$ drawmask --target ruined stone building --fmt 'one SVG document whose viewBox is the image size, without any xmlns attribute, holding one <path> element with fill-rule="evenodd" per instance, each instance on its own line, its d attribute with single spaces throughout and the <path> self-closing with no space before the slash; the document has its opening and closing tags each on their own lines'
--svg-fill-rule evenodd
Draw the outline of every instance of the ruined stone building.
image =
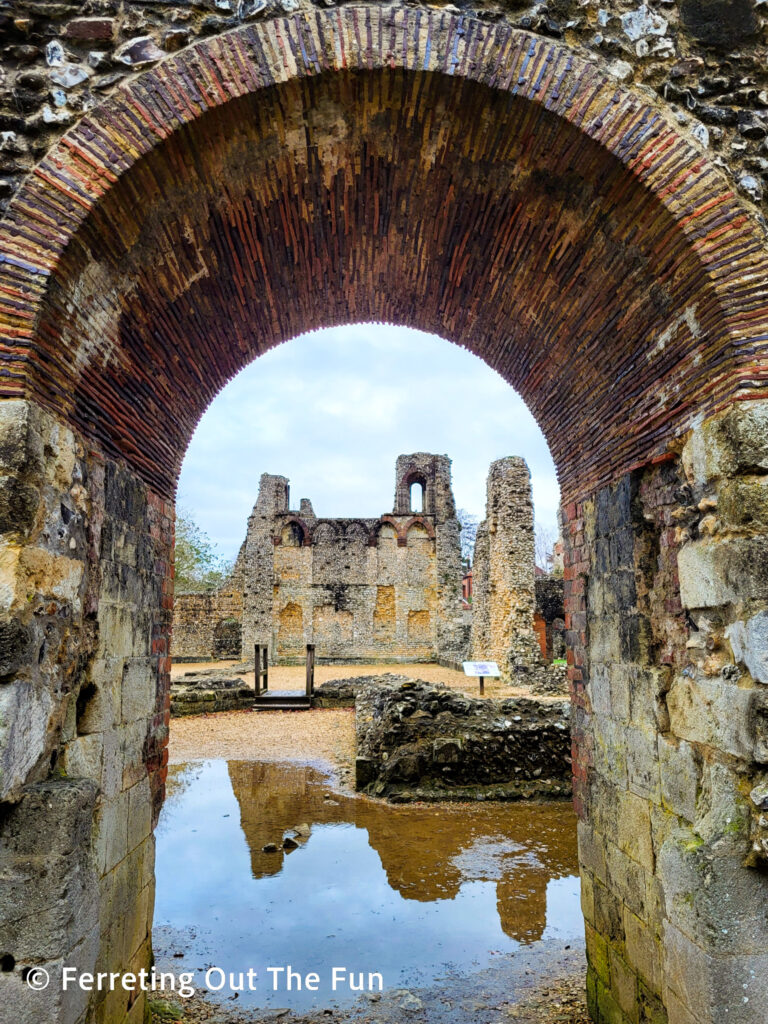
<svg viewBox="0 0 768 1024">
<path fill-rule="evenodd" d="M 563 495 L 565 610 L 574 777 L 592 1018 L 614 1024 L 765 1024 L 768 1011 L 768 299 L 767 19 L 757 0 L 563 0 L 545 5 L 358 3 L 170 3 L 133 0 L 90 6 L 17 0 L 0 8 L 2 87 L 0 95 L 0 500 L 0 874 L 12 892 L 0 905 L 1 958 L 0 1016 L 60 1024 L 142 1024 L 145 993 L 62 991 L 58 976 L 43 994 L 24 984 L 31 966 L 74 964 L 87 971 L 139 970 L 152 962 L 153 827 L 163 800 L 168 762 L 174 497 L 183 454 L 202 413 L 233 374 L 276 345 L 319 327 L 367 321 L 401 324 L 439 334 L 482 358 L 522 395 L 549 440 Z M 407 638 L 409 613 L 442 607 L 440 523 L 424 514 L 434 531 L 435 603 L 410 604 L 408 578 L 368 584 L 373 643 L 374 586 L 395 586 L 395 634 Z M 271 636 L 269 599 L 244 593 L 244 637 Z M 263 531 L 251 547 L 253 565 L 286 555 Z M 403 525 L 411 516 L 397 512 L 389 540 L 399 560 Z M 293 593 L 307 636 L 316 614 Z M 318 608 L 332 608 L 335 630 L 344 607 L 326 592 Z"/>
<path fill-rule="evenodd" d="M 224 655 L 252 657 L 255 643 L 268 643 L 271 661 L 285 664 L 304 660 L 307 643 L 314 643 L 317 658 L 342 662 L 458 661 L 465 651 L 467 630 L 462 622 L 459 526 L 451 487 L 450 458 L 418 452 L 397 457 L 394 511 L 379 518 L 317 518 L 309 499 L 301 499 L 298 509 L 291 509 L 288 480 L 280 475 L 262 474 L 258 494 L 232 577 L 215 595 L 187 594 L 175 599 L 173 652 L 175 659 L 199 659 Z"/>
</svg>

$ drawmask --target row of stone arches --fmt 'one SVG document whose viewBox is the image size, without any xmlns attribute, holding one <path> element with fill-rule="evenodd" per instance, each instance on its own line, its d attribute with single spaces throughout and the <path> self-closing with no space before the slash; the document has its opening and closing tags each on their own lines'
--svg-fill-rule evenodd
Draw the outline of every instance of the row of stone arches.
<svg viewBox="0 0 768 1024">
<path fill-rule="evenodd" d="M 312 546 L 340 543 L 360 544 L 372 547 L 378 546 L 381 536 L 392 536 L 399 546 L 407 546 L 410 538 L 423 537 L 434 540 L 435 534 L 434 528 L 429 520 L 416 515 L 404 522 L 398 518 L 386 516 L 372 525 L 356 520 L 317 520 L 311 524 L 297 517 L 293 517 L 286 521 L 279 534 L 274 537 L 274 544 L 293 547 Z"/>
</svg>

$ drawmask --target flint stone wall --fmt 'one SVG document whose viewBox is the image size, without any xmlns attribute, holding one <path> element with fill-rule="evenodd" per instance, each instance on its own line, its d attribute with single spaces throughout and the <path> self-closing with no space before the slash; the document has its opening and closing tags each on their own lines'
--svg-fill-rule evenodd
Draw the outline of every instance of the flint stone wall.
<svg viewBox="0 0 768 1024">
<path fill-rule="evenodd" d="M 528 698 L 474 700 L 441 685 L 384 675 L 356 688 L 356 789 L 396 801 L 536 798 L 568 796 L 571 789 L 569 703 L 566 699 L 546 702 Z"/>
<path fill-rule="evenodd" d="M 316 517 L 310 501 L 302 498 L 299 508 L 291 511 L 287 478 L 264 473 L 233 578 L 213 595 L 182 595 L 177 601 L 174 620 L 173 655 L 177 661 L 226 657 L 233 652 L 219 640 L 224 625 L 241 622 L 241 656 L 252 657 L 255 643 L 267 644 L 272 664 L 304 663 L 307 644 L 314 644 L 316 659 L 347 663 L 459 661 L 466 655 L 467 633 L 460 606 L 461 569 L 459 531 L 450 479 L 450 460 L 445 456 L 417 453 L 397 457 L 394 511 L 377 519 L 321 519 Z M 423 486 L 423 510 L 412 512 L 410 488 L 414 482 Z M 233 639 L 234 629 L 224 639 Z"/>
<path fill-rule="evenodd" d="M 522 2 L 504 7 L 490 0 L 481 0 L 462 12 L 491 22 L 503 18 L 511 25 L 565 42 L 577 52 L 604 60 L 616 81 L 658 96 L 675 114 L 680 130 L 728 172 L 739 193 L 765 206 L 768 193 L 768 67 L 765 62 L 766 24 L 763 6 L 753 0 L 684 0 L 642 4 L 632 0 L 555 0 L 545 5 Z M 333 6 L 333 0 L 199 0 L 195 4 L 124 0 L 118 4 L 105 2 L 41 4 L 32 0 L 18 0 L 0 13 L 4 76 L 0 84 L 0 211 L 23 179 L 54 141 L 105 97 L 167 55 L 203 38 L 258 20 Z M 449 13 L 459 13 L 454 4 L 437 5 Z"/>
<path fill-rule="evenodd" d="M 475 660 L 490 660 L 498 663 L 502 680 L 518 684 L 534 683 L 538 675 L 546 673 L 542 651 L 534 629 L 534 614 L 536 605 L 534 543 L 534 521 L 529 469 L 523 458 L 512 456 L 492 462 L 487 479 L 486 518 L 479 528 L 475 545 L 473 569 L 473 602 L 472 655 Z"/>
<path fill-rule="evenodd" d="M 173 656 L 176 661 L 201 661 L 211 659 L 223 659 L 240 658 L 242 643 L 242 590 L 226 586 L 212 593 L 187 593 L 174 596 L 173 641 Z"/>
</svg>

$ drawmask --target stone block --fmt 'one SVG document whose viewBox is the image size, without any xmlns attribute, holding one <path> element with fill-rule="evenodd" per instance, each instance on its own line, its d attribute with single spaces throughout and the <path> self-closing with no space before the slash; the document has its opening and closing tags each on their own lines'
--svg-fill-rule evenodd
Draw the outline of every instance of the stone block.
<svg viewBox="0 0 768 1024">
<path fill-rule="evenodd" d="M 760 872 L 743 867 L 744 844 L 721 842 L 714 847 L 702 843 L 695 834 L 681 830 L 666 840 L 659 854 L 658 875 L 665 892 L 667 917 L 671 924 L 704 951 L 715 956 L 753 956 L 768 955 L 768 921 L 765 910 L 765 881 Z"/>
<path fill-rule="evenodd" d="M 647 873 L 640 865 L 625 854 L 616 846 L 609 842 L 606 846 L 606 860 L 608 876 L 608 888 L 611 894 L 640 918 L 647 919 L 648 915 L 646 906 L 647 894 Z M 623 936 L 623 923 L 620 934 Z"/>
<path fill-rule="evenodd" d="M 722 537 L 717 535 L 683 545 L 678 554 L 678 566 L 681 601 L 687 610 L 714 608 L 746 600 L 768 601 L 768 540 L 762 537 L 746 537 L 742 536 Z"/>
<path fill-rule="evenodd" d="M 765 1024 L 765 1009 L 768 1004 L 768 954 L 750 955 L 714 955 L 705 951 L 671 923 L 667 923 L 664 934 L 665 980 L 668 1008 L 670 1004 L 669 993 L 674 993 L 681 1004 L 694 1010 L 696 1024 L 722 1024 L 725 1020 L 731 1024 Z"/>
<path fill-rule="evenodd" d="M 8 474 L 22 473 L 27 476 L 41 474 L 44 464 L 43 441 L 38 422 L 39 413 L 32 404 L 22 400 L 4 400 L 0 405 L 0 467 Z"/>
<path fill-rule="evenodd" d="M 683 740 L 676 741 L 668 736 L 658 736 L 658 745 L 662 803 L 675 814 L 691 822 L 695 821 L 697 796 L 699 789 L 701 772 L 694 756 L 693 748 Z"/>
<path fill-rule="evenodd" d="M 128 725 L 139 719 L 146 719 L 154 713 L 158 681 L 157 676 L 157 659 L 146 657 L 128 659 L 124 665 L 122 689 L 122 722 Z"/>
<path fill-rule="evenodd" d="M 625 906 L 623 921 L 624 925 L 626 954 L 629 961 L 650 990 L 657 995 L 661 994 L 662 988 L 661 945 L 656 936 L 654 929 Z"/>
<path fill-rule="evenodd" d="M 605 985 L 610 985 L 610 972 L 608 952 L 608 945 L 603 937 L 592 927 L 588 925 L 585 930 L 587 959 L 592 970 Z"/>
<path fill-rule="evenodd" d="M 98 809 L 96 817 L 96 848 L 100 872 L 102 876 L 113 870 L 128 854 L 128 824 L 129 798 L 127 793 L 121 792 L 113 799 L 103 801 Z"/>
<path fill-rule="evenodd" d="M 637 795 L 655 803 L 660 803 L 660 779 L 656 735 L 639 728 L 628 727 L 625 732 L 627 751 L 627 776 L 629 789 Z"/>
<path fill-rule="evenodd" d="M 89 778 L 100 784 L 102 776 L 104 745 L 103 736 L 99 734 L 92 734 L 78 737 L 66 745 L 62 757 L 62 767 L 70 778 Z"/>
<path fill-rule="evenodd" d="M 35 766 L 45 754 L 48 722 L 54 710 L 53 698 L 49 691 L 35 686 L 27 680 L 17 679 L 10 683 L 0 686 L 0 799 L 5 798 L 19 789 L 29 777 Z"/>
<path fill-rule="evenodd" d="M 620 805 L 618 817 L 618 831 L 617 844 L 620 850 L 641 866 L 645 871 L 652 872 L 655 866 L 655 859 L 651 831 L 651 821 L 648 801 L 630 792 L 620 794 Z"/>
<path fill-rule="evenodd" d="M 132 850 L 141 843 L 145 841 L 151 832 L 152 818 L 152 798 L 150 789 L 149 780 L 146 778 L 135 785 L 128 791 L 129 803 L 128 848 Z"/>
<path fill-rule="evenodd" d="M 611 947 L 609 951 L 610 983 L 611 991 L 625 1017 L 634 1024 L 638 1021 L 638 980 L 635 972 L 626 961 Z"/>
<path fill-rule="evenodd" d="M 754 477 L 740 477 L 723 481 L 719 487 L 717 509 L 717 517 L 725 527 L 742 528 L 750 530 L 764 530 L 768 528 L 768 476 L 756 476 Z"/>
<path fill-rule="evenodd" d="M 691 743 L 700 743 L 743 759 L 751 760 L 754 744 L 752 693 L 720 678 L 692 678 L 686 675 L 677 675 L 667 696 L 671 731 L 674 735 Z"/>
<path fill-rule="evenodd" d="M 768 611 L 761 611 L 744 622 L 738 620 L 728 628 L 726 635 L 730 641 L 735 660 L 744 663 L 753 679 L 761 683 L 768 683 Z"/>
<path fill-rule="evenodd" d="M 626 789 L 628 784 L 628 753 L 626 731 L 622 724 L 610 718 L 593 716 L 592 733 L 594 740 L 594 768 L 596 773 L 613 784 L 617 789 Z"/>
<path fill-rule="evenodd" d="M 624 894 L 615 890 L 613 877 L 609 876 L 608 884 L 604 885 L 596 880 L 594 884 L 595 919 L 595 928 L 603 938 L 612 943 L 622 944 L 624 940 L 622 913 L 622 904 L 624 900 Z"/>
<path fill-rule="evenodd" d="M 594 927 L 594 917 L 595 913 L 594 904 L 594 886 L 592 876 L 587 872 L 582 872 L 580 879 L 580 899 L 582 912 L 586 922 Z"/>
<path fill-rule="evenodd" d="M 607 879 L 603 838 L 595 832 L 591 825 L 584 821 L 579 821 L 577 825 L 579 860 L 582 870 L 588 872 L 605 883 Z"/>
</svg>

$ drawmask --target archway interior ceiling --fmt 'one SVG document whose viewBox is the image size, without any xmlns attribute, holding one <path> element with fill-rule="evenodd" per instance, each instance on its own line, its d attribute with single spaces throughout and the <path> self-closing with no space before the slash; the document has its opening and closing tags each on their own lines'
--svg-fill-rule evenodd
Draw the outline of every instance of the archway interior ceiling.
<svg viewBox="0 0 768 1024">
<path fill-rule="evenodd" d="M 313 328 L 357 321 L 385 321 L 432 331 L 479 354 L 522 394 L 547 435 L 567 496 L 663 450 L 673 417 L 679 418 L 706 393 L 713 402 L 728 392 L 729 344 L 720 306 L 694 249 L 659 200 L 607 150 L 545 107 L 471 81 L 437 74 L 385 69 L 336 73 L 295 80 L 226 103 L 174 133 L 134 165 L 103 198 L 72 239 L 49 287 L 38 328 L 38 397 L 57 406 L 109 454 L 126 459 L 157 492 L 170 496 L 193 427 L 218 390 L 249 361 L 275 344 Z"/>
</svg>

